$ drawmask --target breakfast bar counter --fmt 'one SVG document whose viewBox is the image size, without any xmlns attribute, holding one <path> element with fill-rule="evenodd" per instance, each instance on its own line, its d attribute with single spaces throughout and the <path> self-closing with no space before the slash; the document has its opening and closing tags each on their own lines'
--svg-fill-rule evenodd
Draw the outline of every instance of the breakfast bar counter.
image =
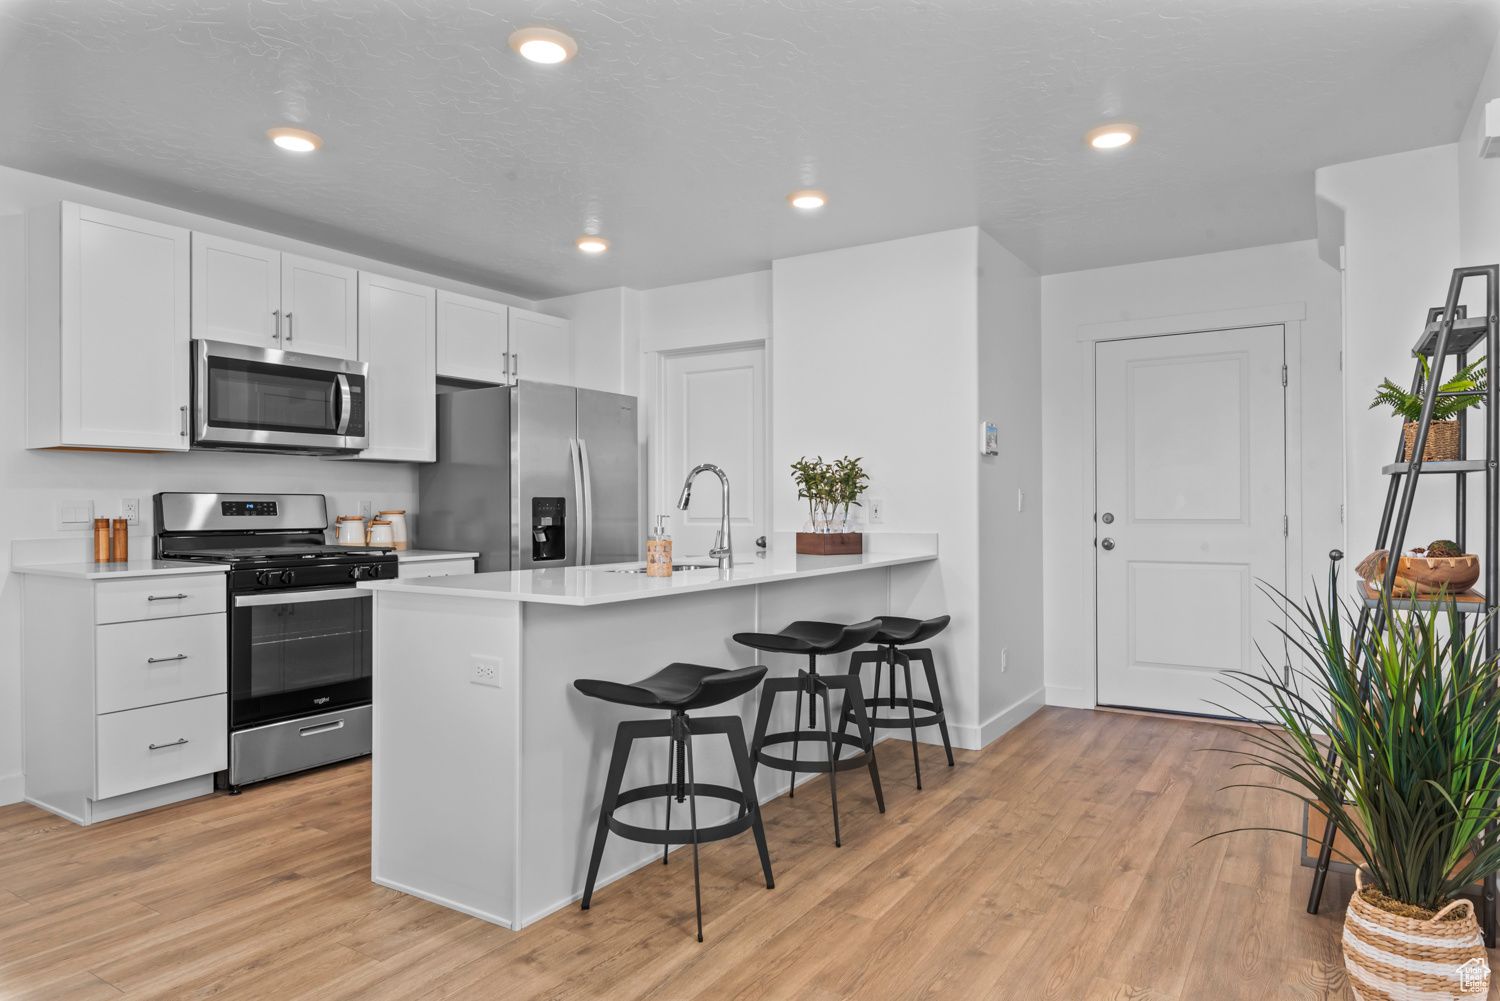
<svg viewBox="0 0 1500 1001">
<path fill-rule="evenodd" d="M 571 684 L 582 677 L 629 683 L 677 661 L 730 669 L 765 662 L 773 675 L 793 675 L 806 664 L 802 657 L 756 653 L 731 641 L 737 631 L 774 631 L 799 618 L 853 623 L 881 614 L 911 614 L 903 596 L 916 593 L 936 567 L 937 536 L 868 536 L 865 555 L 818 557 L 774 550 L 741 557 L 726 571 L 705 559 L 678 559 L 709 566 L 650 579 L 634 564 L 362 583 L 375 594 L 372 878 L 377 882 L 515 930 L 580 899 L 616 724 L 653 714 L 584 698 Z M 600 887 L 661 855 L 659 848 L 611 837 L 600 869 Z M 695 744 L 700 782 L 737 785 L 725 742 L 707 736 Z M 660 752 L 633 755 L 625 786 L 665 781 L 667 743 Z M 761 768 L 756 791 L 763 802 L 787 789 L 787 774 Z M 661 802 L 631 804 L 630 823 L 661 827 L 665 817 Z M 714 714 L 739 714 L 749 734 L 760 693 L 753 692 Z M 726 821 L 728 805 L 699 799 L 700 826 Z M 791 729 L 789 705 L 772 716 L 777 729 Z M 747 868 L 758 869 L 753 845 L 745 834 Z M 821 670 L 843 672 L 845 665 L 827 657 Z"/>
</svg>

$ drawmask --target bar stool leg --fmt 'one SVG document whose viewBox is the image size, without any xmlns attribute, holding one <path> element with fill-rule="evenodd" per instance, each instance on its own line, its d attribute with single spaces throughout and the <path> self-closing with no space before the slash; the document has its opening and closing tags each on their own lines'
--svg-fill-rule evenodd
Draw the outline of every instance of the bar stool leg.
<svg viewBox="0 0 1500 1001">
<path fill-rule="evenodd" d="M 869 762 L 868 767 L 880 814 L 886 812 L 874 748 L 874 729 L 869 720 L 861 688 L 856 684 L 846 688 L 846 703 L 851 701 L 856 723 L 860 731 L 863 749 L 868 754 Z"/>
<path fill-rule="evenodd" d="M 754 779 L 754 766 L 746 748 L 742 729 L 735 720 L 723 730 L 730 745 L 731 752 L 745 798 L 741 813 L 749 811 L 755 814 L 751 826 L 761 860 L 768 890 L 774 888 L 774 884 L 766 839 L 763 826 Z"/>
<path fill-rule="evenodd" d="M 622 722 L 618 727 L 607 779 L 584 893 L 581 903 L 581 910 L 589 909 L 608 832 L 608 820 L 615 808 L 627 761 L 631 744 L 635 738 L 632 733 L 634 728 L 630 722 Z"/>
<path fill-rule="evenodd" d="M 667 791 L 666 798 L 666 818 L 664 829 L 669 831 L 671 827 L 671 811 L 673 795 L 673 763 L 675 755 L 675 740 L 669 737 L 668 750 L 668 772 L 666 780 Z M 670 844 L 663 843 L 663 865 L 667 865 L 670 848 Z"/>
<path fill-rule="evenodd" d="M 790 772 L 790 784 L 788 794 L 788 798 L 794 798 L 796 781 L 795 777 L 797 773 L 796 766 L 798 760 L 800 741 L 796 735 L 800 734 L 800 725 L 802 702 L 804 692 L 803 685 L 806 673 L 799 671 L 799 683 L 796 690 L 794 716 L 794 739 L 792 743 L 792 761 L 793 767 Z"/>
<path fill-rule="evenodd" d="M 817 690 L 824 703 L 824 721 L 830 767 L 828 771 L 829 776 L 836 847 L 841 847 L 841 839 L 837 798 L 836 764 L 838 756 L 835 746 L 831 723 L 832 715 L 828 687 L 822 684 Z"/>
<path fill-rule="evenodd" d="M 903 671 L 906 690 L 906 702 L 910 723 L 910 729 L 916 786 L 919 792 L 922 788 L 920 769 L 920 759 L 918 749 L 917 731 L 915 723 L 915 707 L 909 657 L 898 653 Z"/>
<path fill-rule="evenodd" d="M 938 723 L 946 754 L 949 767 L 954 767 L 955 764 L 941 695 L 931 650 L 926 648 L 910 651 L 910 655 L 919 659 L 923 664 L 933 704 L 940 718 Z"/>
<path fill-rule="evenodd" d="M 688 727 L 686 717 L 679 715 L 682 737 L 682 742 L 686 752 L 687 777 L 692 838 L 695 886 L 695 903 L 697 915 L 697 939 L 701 944 L 703 940 L 699 859 L 698 830 L 696 819 L 696 791 L 691 733 Z"/>
</svg>

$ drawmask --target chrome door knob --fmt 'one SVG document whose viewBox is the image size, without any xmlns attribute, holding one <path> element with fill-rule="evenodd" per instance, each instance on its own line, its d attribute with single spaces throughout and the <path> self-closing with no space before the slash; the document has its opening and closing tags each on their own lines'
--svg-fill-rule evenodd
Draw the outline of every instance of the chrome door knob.
<svg viewBox="0 0 1500 1001">
<path fill-rule="evenodd" d="M 1113 550 L 1115 547 L 1114 539 L 1106 537 L 1100 543 L 1101 547 L 1106 550 Z"/>
</svg>

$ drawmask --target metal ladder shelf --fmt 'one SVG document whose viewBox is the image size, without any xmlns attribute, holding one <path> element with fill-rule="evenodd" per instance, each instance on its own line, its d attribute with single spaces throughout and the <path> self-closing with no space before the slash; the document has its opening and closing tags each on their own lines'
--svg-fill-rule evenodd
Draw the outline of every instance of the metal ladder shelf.
<svg viewBox="0 0 1500 1001">
<path fill-rule="evenodd" d="M 1421 462 L 1448 357 L 1454 357 L 1460 370 L 1468 364 L 1468 351 L 1481 344 L 1491 367 L 1496 361 L 1500 338 L 1500 265 L 1454 269 L 1444 306 L 1431 309 L 1412 354 L 1417 360 L 1411 392 L 1423 394 L 1423 406 L 1409 462 L 1405 458 L 1405 435 L 1399 440 L 1394 461 L 1381 469 L 1390 479 L 1375 547 L 1390 552 L 1380 591 L 1360 583 L 1361 608 L 1352 649 L 1362 651 L 1367 629 L 1377 634 L 1385 628 L 1385 611 L 1410 609 L 1411 600 L 1381 601 L 1379 595 L 1392 593 L 1418 484 L 1424 475 L 1443 474 L 1455 476 L 1454 541 L 1467 553 L 1468 480 L 1471 473 L 1484 473 L 1485 512 L 1482 568 L 1484 589 L 1451 596 L 1450 603 L 1460 611 L 1488 614 L 1494 610 L 1500 590 L 1500 526 L 1496 526 L 1500 502 L 1500 421 L 1495 378 L 1487 379 L 1484 394 L 1484 460 Z M 1307 909 L 1317 914 L 1330 863 L 1336 828 L 1330 819 L 1325 825 Z M 1478 913 L 1488 947 L 1496 943 L 1496 879 L 1493 875 L 1485 880 Z M 1459 301 L 1465 279 L 1483 279 L 1486 285 L 1485 315 L 1471 318 Z M 1484 621 L 1484 649 L 1486 657 L 1494 657 L 1500 637 L 1500 623 L 1492 616 Z M 1459 412 L 1459 455 L 1467 456 L 1468 432 L 1467 411 Z M 1367 697 L 1368 678 L 1361 681 L 1361 697 Z M 1431 371 L 1424 379 L 1423 360 L 1427 360 Z"/>
</svg>

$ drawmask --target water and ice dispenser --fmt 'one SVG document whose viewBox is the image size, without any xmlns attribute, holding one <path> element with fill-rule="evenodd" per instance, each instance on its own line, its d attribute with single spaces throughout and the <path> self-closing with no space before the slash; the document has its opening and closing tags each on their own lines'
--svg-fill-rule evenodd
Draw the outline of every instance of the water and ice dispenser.
<svg viewBox="0 0 1500 1001">
<path fill-rule="evenodd" d="M 565 499 L 561 497 L 532 497 L 532 561 L 562 561 L 566 559 L 566 528 Z"/>
</svg>

